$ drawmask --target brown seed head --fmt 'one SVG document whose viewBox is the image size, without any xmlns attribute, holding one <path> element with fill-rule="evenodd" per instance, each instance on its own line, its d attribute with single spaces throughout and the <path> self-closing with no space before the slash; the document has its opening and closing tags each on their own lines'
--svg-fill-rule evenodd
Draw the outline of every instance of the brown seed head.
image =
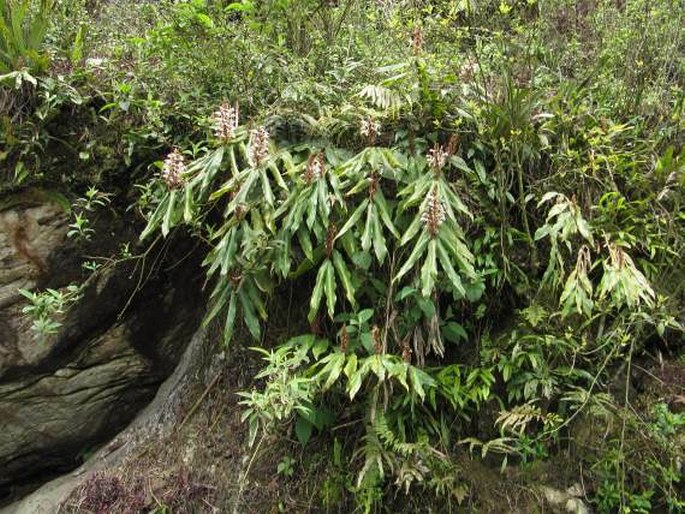
<svg viewBox="0 0 685 514">
<path fill-rule="evenodd" d="M 369 190 L 368 194 L 370 199 L 373 199 L 376 193 L 377 193 L 379 181 L 380 177 L 376 171 L 373 171 L 369 179 Z"/>
<path fill-rule="evenodd" d="M 460 139 L 458 134 L 452 134 L 449 139 L 446 152 L 448 156 L 450 156 L 455 155 L 458 148 L 459 143 L 459 139 Z"/>
<path fill-rule="evenodd" d="M 343 324 L 341 331 L 340 338 L 341 343 L 340 344 L 340 348 L 342 353 L 346 353 L 349 340 L 347 330 L 346 324 Z"/>
<path fill-rule="evenodd" d="M 412 31 L 412 40 L 411 38 L 413 53 L 417 54 L 421 51 L 424 41 L 424 37 L 422 28 L 417 24 Z"/>
<path fill-rule="evenodd" d="M 374 352 L 377 354 L 383 354 L 383 348 L 381 334 L 381 330 L 376 324 L 372 329 L 372 337 L 374 344 Z"/>
<path fill-rule="evenodd" d="M 412 350 L 410 346 L 409 340 L 409 336 L 408 335 L 403 339 L 402 344 L 402 357 L 404 362 L 409 363 L 411 362 Z"/>
<path fill-rule="evenodd" d="M 335 238 L 337 234 L 337 227 L 334 223 L 330 223 L 326 236 L 325 246 L 325 250 L 327 257 L 331 256 L 334 248 Z"/>
<path fill-rule="evenodd" d="M 309 158 L 306 169 L 304 173 L 304 180 L 306 184 L 310 184 L 318 180 L 324 176 L 325 170 L 325 159 L 323 153 L 320 152 L 316 154 L 312 154 Z"/>
</svg>

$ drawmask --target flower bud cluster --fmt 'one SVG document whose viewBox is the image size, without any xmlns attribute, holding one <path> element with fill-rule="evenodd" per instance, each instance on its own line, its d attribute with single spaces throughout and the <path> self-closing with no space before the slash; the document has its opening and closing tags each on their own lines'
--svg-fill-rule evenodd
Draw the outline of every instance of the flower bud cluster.
<svg viewBox="0 0 685 514">
<path fill-rule="evenodd" d="M 255 167 L 260 166 L 268 158 L 269 152 L 270 136 L 268 131 L 265 127 L 261 127 L 250 132 L 250 138 L 248 148 L 248 161 L 251 167 Z"/>
<path fill-rule="evenodd" d="M 238 127 L 239 119 L 239 113 L 237 103 L 235 108 L 229 105 L 228 102 L 223 102 L 217 111 L 213 112 L 212 119 L 214 126 L 214 136 L 223 141 L 228 141 L 234 138 L 236 128 Z"/>
<path fill-rule="evenodd" d="M 162 170 L 162 177 L 170 190 L 182 188 L 184 182 L 183 174 L 186 170 L 185 160 L 181 152 L 176 147 L 165 159 Z"/>
<path fill-rule="evenodd" d="M 431 237 L 435 238 L 440 228 L 446 219 L 446 210 L 441 200 L 440 200 L 437 187 L 430 192 L 424 209 L 421 215 L 421 220 L 426 227 Z"/>
</svg>

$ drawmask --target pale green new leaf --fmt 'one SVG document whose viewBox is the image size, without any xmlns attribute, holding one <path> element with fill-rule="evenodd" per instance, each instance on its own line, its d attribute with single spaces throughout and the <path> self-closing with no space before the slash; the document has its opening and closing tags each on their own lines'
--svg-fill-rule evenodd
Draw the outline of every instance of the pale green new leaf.
<svg viewBox="0 0 685 514">
<path fill-rule="evenodd" d="M 432 293 L 435 287 L 435 283 L 437 278 L 437 268 L 436 251 L 437 241 L 433 237 L 428 244 L 426 258 L 421 270 L 421 283 L 422 287 L 421 292 L 424 297 L 429 297 Z"/>
</svg>

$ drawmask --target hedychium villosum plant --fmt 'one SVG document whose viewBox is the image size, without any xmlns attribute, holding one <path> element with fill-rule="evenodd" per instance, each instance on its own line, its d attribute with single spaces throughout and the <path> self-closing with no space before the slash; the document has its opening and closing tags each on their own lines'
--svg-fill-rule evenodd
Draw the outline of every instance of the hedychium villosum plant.
<svg viewBox="0 0 685 514">
<path fill-rule="evenodd" d="M 159 229 L 164 235 L 177 226 L 186 225 L 212 244 L 204 263 L 213 285 L 207 321 L 221 314 L 225 319 L 224 340 L 227 345 L 235 333 L 234 327 L 241 321 L 254 339 L 260 340 L 267 315 L 266 301 L 276 290 L 291 281 L 311 284 L 307 320 L 316 333 L 324 332 L 329 338 L 296 338 L 287 348 L 300 347 L 309 357 L 300 369 L 320 394 L 340 386 L 350 399 L 369 398 L 369 438 L 378 441 L 375 411 L 386 410 L 385 426 L 398 422 L 393 409 L 421 409 L 424 401 L 436 408 L 442 397 L 454 404 L 453 391 L 419 366 L 432 351 L 438 357 L 445 354 L 444 341 L 454 341 L 464 329 L 441 314 L 440 298 L 446 295 L 454 302 L 475 302 L 484 289 L 462 221 L 473 219 L 461 194 L 446 177 L 446 170 L 468 169 L 466 163 L 439 144 L 428 151 L 429 142 L 421 141 L 422 151 L 410 156 L 397 148 L 375 145 L 375 136 L 360 150 L 337 147 L 324 139 L 289 144 L 277 141 L 275 127 L 262 126 L 251 129 L 237 123 L 237 108 L 224 104 L 213 114 L 214 130 L 196 159 L 187 163 L 176 149 L 165 160 L 161 177 L 167 187 L 149 216 L 143 239 Z M 306 409 L 295 409 L 305 426 L 322 428 Z M 362 475 L 384 471 L 369 460 Z M 409 404 L 391 392 L 398 387 L 410 395 Z M 377 134 L 382 127 L 375 124 L 365 132 Z M 263 417 L 256 405 L 249 405 L 254 413 Z M 461 406 L 472 401 L 460 398 Z M 407 317 L 398 313 L 406 308 Z"/>
<path fill-rule="evenodd" d="M 265 299 L 278 285 L 308 273 L 314 280 L 310 298 L 309 323 L 321 315 L 322 303 L 330 320 L 349 310 L 369 305 L 368 284 L 372 268 L 388 275 L 387 287 L 416 286 L 423 298 L 431 298 L 437 293 L 448 292 L 456 299 L 477 299 L 480 280 L 459 218 L 471 218 L 463 200 L 441 171 L 452 166 L 466 168 L 466 164 L 438 145 L 423 156 L 407 156 L 393 148 L 369 146 L 356 153 L 319 142 L 278 147 L 265 126 L 249 130 L 237 123 L 237 109 L 224 104 L 214 114 L 214 136 L 207 143 L 201 156 L 187 164 L 177 149 L 170 153 L 165 162 L 162 175 L 167 186 L 142 235 L 143 239 L 159 228 L 165 236 L 173 226 L 185 224 L 203 232 L 213 246 L 205 261 L 209 277 L 216 277 L 208 320 L 225 311 L 226 343 L 231 339 L 238 311 L 254 339 L 260 337 L 260 320 L 266 319 Z"/>
</svg>

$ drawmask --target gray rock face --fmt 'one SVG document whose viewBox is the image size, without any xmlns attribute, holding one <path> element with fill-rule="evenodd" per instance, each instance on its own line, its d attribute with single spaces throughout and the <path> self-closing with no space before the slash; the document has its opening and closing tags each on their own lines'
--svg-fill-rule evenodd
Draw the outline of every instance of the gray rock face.
<svg viewBox="0 0 685 514">
<path fill-rule="evenodd" d="M 0 213 L 0 395 L 0 502 L 20 481 L 74 467 L 97 446 L 123 428 L 154 395 L 158 386 L 173 370 L 200 321 L 203 303 L 201 296 L 202 274 L 195 262 L 177 265 L 188 252 L 181 242 L 162 248 L 142 259 L 105 266 L 88 281 L 81 298 L 64 313 L 58 332 L 42 340 L 30 330 L 31 322 L 21 311 L 27 302 L 18 292 L 18 288 L 50 287 L 56 289 L 83 278 L 79 256 L 84 253 L 102 255 L 128 236 L 126 222 L 107 219 L 100 239 L 84 249 L 65 237 L 70 219 L 57 205 L 47 204 L 16 206 Z M 165 272 L 165 264 L 174 268 Z"/>
</svg>

